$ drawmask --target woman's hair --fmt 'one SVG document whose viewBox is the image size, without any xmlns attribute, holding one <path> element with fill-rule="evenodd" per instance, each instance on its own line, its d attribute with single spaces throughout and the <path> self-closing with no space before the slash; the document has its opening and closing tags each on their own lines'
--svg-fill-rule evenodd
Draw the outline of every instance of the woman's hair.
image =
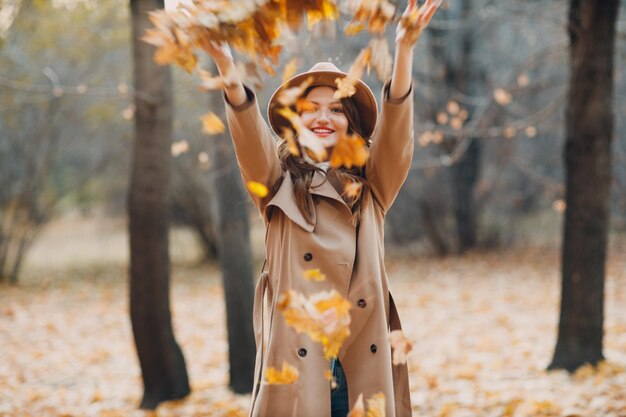
<svg viewBox="0 0 626 417">
<path fill-rule="evenodd" d="M 289 151 L 288 143 L 283 140 L 278 149 L 278 155 L 283 169 L 291 175 L 296 203 L 302 214 L 309 223 L 313 223 L 314 204 L 313 197 L 308 191 L 312 181 L 315 171 L 325 172 L 320 168 L 311 164 L 301 157 L 295 156 Z M 339 168 L 329 167 L 325 177 L 338 192 L 352 211 L 351 223 L 355 225 L 359 223 L 369 187 L 365 175 L 365 167 L 355 167 L 350 168 L 340 167 Z M 348 123 L 348 134 L 355 133 L 363 138 L 363 129 L 357 108 L 351 97 L 340 98 Z M 355 197 L 350 197 L 343 191 L 346 184 L 355 182 L 361 184 L 359 194 Z M 282 182 L 282 176 L 273 186 L 273 192 L 277 190 Z M 303 93 L 304 98 L 315 86 L 311 86 Z M 305 150 L 299 145 L 301 156 Z M 364 138 L 368 145 L 368 138 Z"/>
</svg>

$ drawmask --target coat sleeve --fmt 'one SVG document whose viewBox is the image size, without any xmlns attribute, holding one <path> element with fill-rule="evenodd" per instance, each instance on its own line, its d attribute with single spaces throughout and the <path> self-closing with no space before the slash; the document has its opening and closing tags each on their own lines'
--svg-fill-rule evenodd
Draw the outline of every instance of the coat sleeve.
<svg viewBox="0 0 626 417">
<path fill-rule="evenodd" d="M 255 181 L 263 184 L 270 188 L 282 174 L 281 165 L 277 155 L 277 143 L 266 122 L 261 115 L 255 93 L 248 86 L 244 87 L 248 99 L 243 104 L 236 106 L 230 104 L 225 94 L 226 114 L 227 122 L 233 142 L 239 168 L 245 185 L 250 181 Z M 246 187 L 248 193 L 261 213 L 268 198 L 263 199 L 253 193 Z"/>
<path fill-rule="evenodd" d="M 370 156 L 366 164 L 366 177 L 373 194 L 385 213 L 390 208 L 407 176 L 410 168 L 414 149 L 413 130 L 413 90 L 412 85 L 404 97 L 396 99 L 389 98 L 390 79 L 383 85 L 382 98 L 382 107 L 377 126 L 373 135 Z"/>
</svg>

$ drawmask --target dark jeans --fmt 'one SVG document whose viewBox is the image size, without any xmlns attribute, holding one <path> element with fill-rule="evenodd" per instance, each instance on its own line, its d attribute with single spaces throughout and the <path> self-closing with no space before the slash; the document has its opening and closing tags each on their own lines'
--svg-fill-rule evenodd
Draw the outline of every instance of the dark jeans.
<svg viewBox="0 0 626 417">
<path fill-rule="evenodd" d="M 348 390 L 346 378 L 341 365 L 338 359 L 331 359 L 331 369 L 335 380 L 337 384 L 336 388 L 331 388 L 331 417 L 346 417 L 349 411 L 348 396 Z"/>
</svg>

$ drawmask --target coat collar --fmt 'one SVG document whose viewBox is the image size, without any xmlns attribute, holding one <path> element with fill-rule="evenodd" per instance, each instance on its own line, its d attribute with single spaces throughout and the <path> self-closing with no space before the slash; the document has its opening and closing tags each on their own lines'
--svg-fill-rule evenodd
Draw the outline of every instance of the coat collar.
<svg viewBox="0 0 626 417">
<path fill-rule="evenodd" d="M 276 193 L 268 203 L 265 208 L 267 218 L 267 212 L 272 206 L 280 208 L 287 216 L 291 220 L 307 232 L 312 232 L 315 227 L 317 219 L 316 211 L 313 212 L 313 222 L 309 223 L 301 212 L 296 203 L 293 191 L 293 183 L 289 174 L 284 171 L 282 183 Z M 350 210 L 346 203 L 329 181 L 325 179 L 325 175 L 316 170 L 309 191 L 312 194 L 336 200 L 348 210 Z"/>
</svg>

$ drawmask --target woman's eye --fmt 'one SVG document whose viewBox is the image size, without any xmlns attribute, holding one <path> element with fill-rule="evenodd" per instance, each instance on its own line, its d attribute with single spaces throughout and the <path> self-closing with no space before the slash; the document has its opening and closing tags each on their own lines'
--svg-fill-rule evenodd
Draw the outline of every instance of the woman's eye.
<svg viewBox="0 0 626 417">
<path fill-rule="evenodd" d="M 344 111 L 342 107 L 335 107 L 331 109 L 332 112 L 337 113 L 343 113 Z"/>
</svg>

